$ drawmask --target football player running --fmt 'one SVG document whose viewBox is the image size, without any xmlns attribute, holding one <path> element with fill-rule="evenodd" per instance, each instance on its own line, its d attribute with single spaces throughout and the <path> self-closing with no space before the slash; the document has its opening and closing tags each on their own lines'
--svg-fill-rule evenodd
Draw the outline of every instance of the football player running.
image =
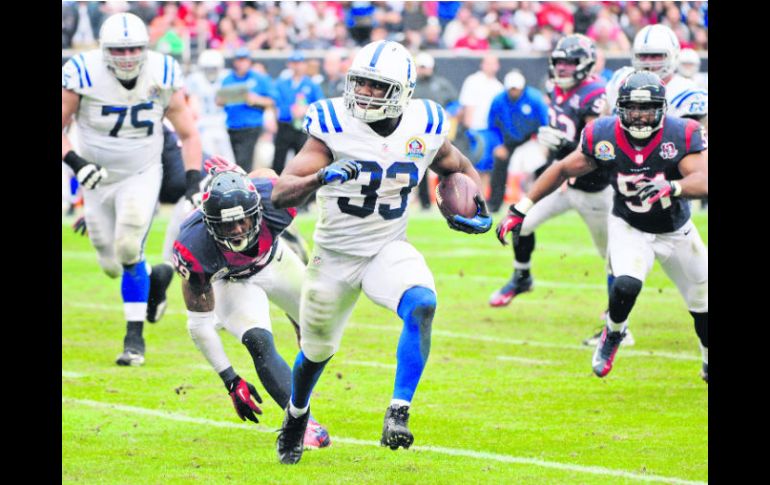
<svg viewBox="0 0 770 485">
<path fill-rule="evenodd" d="M 677 73 L 680 52 L 680 45 L 675 33 L 667 26 L 660 24 L 645 26 L 636 34 L 632 47 L 632 65 L 621 68 L 616 71 L 606 86 L 607 100 L 603 114 L 615 114 L 619 87 L 623 80 L 635 71 L 644 70 L 656 73 L 666 88 L 667 115 L 698 120 L 708 130 L 708 92 L 693 81 Z M 584 345 L 592 346 L 597 344 L 603 331 L 603 324 L 602 329 L 583 341 Z M 632 343 L 630 331 L 624 341 L 624 345 Z"/>
<path fill-rule="evenodd" d="M 610 372 L 618 348 L 626 334 L 627 318 L 656 258 L 681 293 L 693 318 L 703 355 L 702 377 L 708 383 L 708 253 L 691 218 L 688 199 L 708 196 L 708 156 L 705 130 L 696 121 L 665 115 L 667 106 L 665 88 L 657 75 L 644 70 L 628 75 L 620 86 L 616 104 L 618 116 L 598 118 L 583 129 L 579 148 L 562 160 L 551 165 L 535 182 L 528 194 L 512 208 L 516 218 L 497 230 L 501 240 L 511 231 L 515 242 L 532 206 L 555 190 L 567 179 L 584 175 L 600 169 L 609 170 L 614 193 L 613 209 L 608 221 L 608 257 L 615 279 L 611 288 L 606 322 L 593 355 L 592 366 L 596 376 L 603 377 Z"/>
<path fill-rule="evenodd" d="M 347 73 L 344 97 L 322 100 L 310 105 L 303 126 L 310 136 L 299 153 L 286 166 L 272 192 L 273 205 L 280 208 L 300 205 L 315 192 L 320 215 L 314 233 L 315 244 L 303 284 L 300 308 L 301 349 L 293 366 L 292 395 L 277 442 L 277 453 L 281 464 L 296 464 L 303 453 L 302 440 L 309 413 L 309 397 L 324 368 L 339 347 L 344 327 L 362 290 L 375 303 L 396 312 L 404 323 L 397 350 L 397 364 L 393 397 L 385 415 L 380 445 L 394 449 L 410 447 L 414 438 L 408 427 L 410 405 L 430 351 L 431 326 L 436 306 L 434 279 L 422 255 L 406 239 L 408 196 L 430 166 L 441 178 L 456 172 L 467 174 L 479 185 L 479 177 L 469 160 L 446 139 L 450 121 L 441 105 L 426 99 L 410 101 L 416 81 L 416 66 L 409 52 L 397 42 L 379 41 L 364 46 L 355 57 Z M 446 220 L 452 229 L 477 234 L 489 231 L 492 221 L 482 197 L 476 197 L 477 212 L 473 218 L 454 216 Z"/>
<path fill-rule="evenodd" d="M 207 183 L 202 195 L 202 205 L 186 219 L 174 244 L 173 262 L 181 278 L 182 292 L 188 312 L 188 330 L 196 345 L 222 379 L 240 419 L 258 422 L 257 415 L 263 413 L 255 402 L 262 402 L 254 386 L 235 373 L 215 328 L 222 326 L 242 343 L 251 355 L 259 379 L 274 401 L 284 410 L 287 406 L 291 390 L 291 369 L 277 351 L 274 342 L 269 311 L 269 301 L 276 303 L 295 323 L 299 317 L 300 290 L 305 271 L 304 264 L 279 236 L 292 221 L 297 209 L 275 209 L 270 200 L 273 180 L 277 175 L 271 169 L 260 169 L 247 176 L 237 165 L 215 158 L 209 168 L 213 176 Z M 328 432 L 311 418 L 304 436 L 304 445 L 315 448 L 328 446 L 331 442 Z"/>
<path fill-rule="evenodd" d="M 541 127 L 538 133 L 538 141 L 549 150 L 548 163 L 562 159 L 577 148 L 580 134 L 586 124 L 596 119 L 601 113 L 605 103 L 605 87 L 602 78 L 591 74 L 596 61 L 596 46 L 590 38 L 580 34 L 574 34 L 561 38 L 549 58 L 551 80 L 554 85 L 550 91 L 549 126 Z M 592 239 L 600 257 L 605 258 L 607 245 L 607 220 L 612 204 L 612 191 L 610 187 L 609 174 L 602 169 L 569 180 L 563 190 L 553 192 L 537 204 L 529 213 L 518 237 L 513 244 L 514 260 L 514 272 L 512 278 L 500 289 L 491 296 L 489 302 L 492 307 L 506 306 L 516 295 L 532 290 L 531 257 L 535 247 L 535 229 L 544 222 L 574 208 L 588 226 Z M 512 208 L 498 226 L 498 230 L 505 230 L 518 216 Z M 609 275 L 607 279 L 608 290 L 611 286 L 613 277 Z M 535 172 L 541 174 L 545 167 Z M 500 241 L 505 245 L 505 238 Z"/>
<path fill-rule="evenodd" d="M 144 320 L 155 322 L 162 316 L 166 288 L 172 272 L 154 271 L 147 267 L 144 256 L 144 245 L 158 197 L 162 177 L 161 154 L 163 143 L 162 117 L 166 116 L 175 128 L 181 141 L 185 167 L 200 170 L 202 156 L 200 140 L 182 91 L 182 70 L 173 57 L 147 50 L 149 40 L 147 28 L 137 16 L 129 13 L 118 13 L 105 20 L 100 30 L 100 48 L 74 56 L 62 68 L 62 158 L 73 170 L 84 189 L 84 214 L 90 240 L 97 251 L 100 266 L 111 278 L 122 277 L 121 290 L 127 327 L 122 353 L 117 359 L 118 365 L 140 365 L 144 363 L 145 344 L 142 333 Z M 80 153 L 75 152 L 63 128 L 74 118 L 78 125 L 80 136 Z"/>
</svg>

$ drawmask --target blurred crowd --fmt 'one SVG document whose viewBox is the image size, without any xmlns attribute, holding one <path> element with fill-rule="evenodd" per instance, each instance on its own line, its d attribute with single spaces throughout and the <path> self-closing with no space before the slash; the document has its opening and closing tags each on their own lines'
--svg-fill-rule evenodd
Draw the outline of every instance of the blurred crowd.
<svg viewBox="0 0 770 485">
<path fill-rule="evenodd" d="M 112 13 L 130 11 L 142 19 L 149 25 L 151 48 L 187 59 L 206 49 L 217 49 L 229 58 L 241 46 L 253 51 L 323 50 L 335 47 L 351 48 L 384 38 L 400 42 L 413 52 L 432 49 L 509 50 L 524 53 L 546 53 L 552 50 L 560 37 L 571 33 L 582 33 L 592 38 L 605 53 L 628 53 L 635 34 L 646 25 L 661 23 L 671 28 L 679 38 L 682 47 L 702 51 L 708 51 L 708 1 L 675 2 L 627 1 L 545 2 L 532 1 L 472 2 L 448 1 L 328 1 L 306 2 L 285 1 L 245 2 L 188 1 L 172 2 L 139 1 L 75 2 L 64 1 L 62 5 L 62 49 L 88 49 L 96 46 L 101 22 Z"/>
</svg>

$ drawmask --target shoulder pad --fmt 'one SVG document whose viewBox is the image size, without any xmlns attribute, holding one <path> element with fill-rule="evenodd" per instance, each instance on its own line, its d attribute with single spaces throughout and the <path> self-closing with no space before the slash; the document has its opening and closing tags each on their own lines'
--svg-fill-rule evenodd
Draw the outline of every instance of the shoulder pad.
<svg viewBox="0 0 770 485">
<path fill-rule="evenodd" d="M 309 106 L 304 119 L 303 124 L 304 131 L 308 134 L 324 141 L 328 139 L 331 134 L 343 132 L 343 128 L 340 115 L 341 103 L 339 102 L 342 98 L 334 98 L 332 99 L 323 99 L 314 103 Z"/>
<path fill-rule="evenodd" d="M 153 79 L 162 87 L 171 89 L 175 91 L 183 87 L 184 81 L 183 74 L 178 62 L 171 55 L 165 55 L 152 51 L 148 51 L 147 66 Z"/>
</svg>

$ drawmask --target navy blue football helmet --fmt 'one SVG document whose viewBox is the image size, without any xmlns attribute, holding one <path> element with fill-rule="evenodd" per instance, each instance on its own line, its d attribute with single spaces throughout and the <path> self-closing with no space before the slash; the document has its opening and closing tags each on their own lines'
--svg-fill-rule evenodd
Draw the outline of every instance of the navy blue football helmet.
<svg viewBox="0 0 770 485">
<path fill-rule="evenodd" d="M 556 85 L 563 89 L 569 89 L 581 82 L 589 76 L 594 66 L 597 56 L 595 43 L 587 36 L 580 34 L 572 34 L 560 39 L 549 58 L 549 69 L 550 75 Z M 573 73 L 566 75 L 556 68 L 556 63 L 560 60 L 565 60 L 570 62 L 576 66 Z"/>
<path fill-rule="evenodd" d="M 623 129 L 629 132 L 632 137 L 641 140 L 647 139 L 656 131 L 662 127 L 667 105 L 665 88 L 660 78 L 655 74 L 649 71 L 636 71 L 624 79 L 619 88 L 616 109 Z"/>
<path fill-rule="evenodd" d="M 251 248 L 257 241 L 262 219 L 262 210 L 261 197 L 251 180 L 244 174 L 233 171 L 226 171 L 215 174 L 206 187 L 202 196 L 201 209 L 203 213 L 203 219 L 208 231 L 219 244 L 232 251 L 241 252 Z"/>
</svg>

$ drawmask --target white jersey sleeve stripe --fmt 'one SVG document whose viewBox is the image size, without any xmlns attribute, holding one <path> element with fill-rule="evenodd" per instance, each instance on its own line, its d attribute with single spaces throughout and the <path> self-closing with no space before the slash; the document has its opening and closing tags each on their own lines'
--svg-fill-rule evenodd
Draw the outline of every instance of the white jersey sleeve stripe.
<svg viewBox="0 0 770 485">
<path fill-rule="evenodd" d="M 436 107 L 438 115 L 438 125 L 435 134 L 439 135 L 441 133 L 443 125 L 444 117 L 444 111 L 442 107 L 442 106 L 437 103 L 434 103 Z"/>
<path fill-rule="evenodd" d="M 78 87 L 83 88 L 84 86 L 83 79 L 83 75 L 79 64 L 74 57 L 70 59 L 70 60 L 75 67 L 76 67 L 79 77 L 79 82 L 80 86 Z"/>
<path fill-rule="evenodd" d="M 681 93 L 675 98 L 672 101 L 672 105 L 679 98 L 681 97 L 674 107 L 679 108 L 686 99 L 693 95 L 700 94 L 706 95 L 707 97 L 708 93 L 704 91 L 686 91 L 682 93 Z"/>
<path fill-rule="evenodd" d="M 315 106 L 318 116 L 319 125 L 321 129 L 322 133 L 329 133 L 328 126 L 327 126 L 323 107 L 320 102 L 316 102 L 313 106 Z"/>
<path fill-rule="evenodd" d="M 163 84 L 165 85 L 167 84 L 168 64 L 168 60 L 169 62 L 168 56 L 164 56 L 164 65 Z"/>
<path fill-rule="evenodd" d="M 85 78 L 88 84 L 88 87 L 92 87 L 92 83 L 90 77 L 85 61 L 85 59 L 82 53 L 78 56 L 80 58 L 83 65 L 83 69 L 85 74 Z"/>
<path fill-rule="evenodd" d="M 340 133 L 342 132 L 342 128 L 337 117 L 336 113 L 331 100 L 327 99 L 326 98 L 325 103 L 330 114 L 330 116 L 335 132 Z"/>
</svg>

